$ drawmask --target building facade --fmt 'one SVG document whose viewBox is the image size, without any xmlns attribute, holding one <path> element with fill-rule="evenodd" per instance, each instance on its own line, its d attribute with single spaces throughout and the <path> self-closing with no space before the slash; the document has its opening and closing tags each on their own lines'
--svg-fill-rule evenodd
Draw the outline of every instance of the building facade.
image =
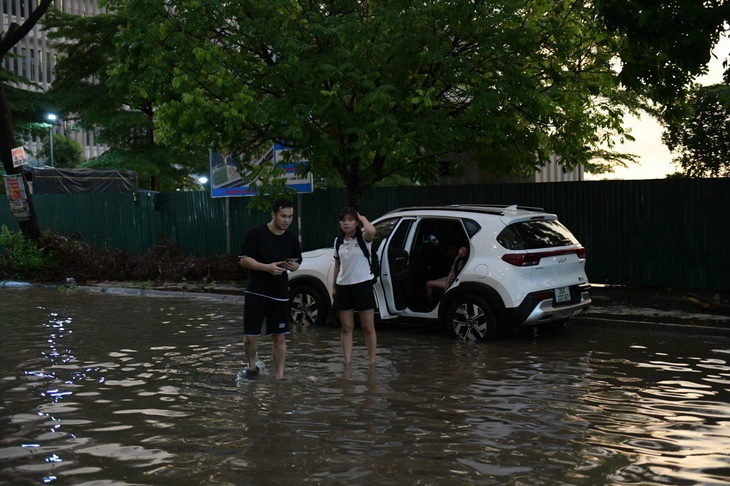
<svg viewBox="0 0 730 486">
<path fill-rule="evenodd" d="M 561 164 L 558 156 L 552 155 L 549 163 L 527 176 L 523 177 L 513 177 L 495 176 L 490 170 L 480 166 L 478 162 L 474 160 L 474 156 L 470 151 L 459 154 L 452 154 L 449 160 L 445 162 L 445 168 L 450 164 L 457 163 L 461 164 L 464 173 L 458 176 L 450 175 L 447 168 L 444 174 L 435 185 L 455 185 L 478 184 L 509 183 L 531 183 L 554 182 L 572 182 L 583 181 L 585 172 L 583 166 L 579 166 L 569 171 Z"/>
<path fill-rule="evenodd" d="M 32 84 L 23 84 L 18 87 L 30 90 L 48 90 L 54 78 L 54 67 L 57 54 L 46 32 L 42 31 L 40 23 L 37 23 L 29 33 L 10 52 L 14 55 L 5 57 L 3 66 L 6 70 L 29 79 Z M 6 32 L 12 23 L 22 24 L 30 13 L 38 6 L 38 0 L 0 0 L 0 32 Z M 72 131 L 65 120 L 57 119 L 50 130 L 55 134 L 61 134 L 81 144 L 86 159 L 100 155 L 107 147 L 95 143 L 93 132 Z M 83 16 L 94 16 L 100 12 L 97 0 L 54 0 L 52 7 L 63 12 Z M 35 139 L 24 144 L 31 155 L 41 150 L 41 139 Z"/>
</svg>

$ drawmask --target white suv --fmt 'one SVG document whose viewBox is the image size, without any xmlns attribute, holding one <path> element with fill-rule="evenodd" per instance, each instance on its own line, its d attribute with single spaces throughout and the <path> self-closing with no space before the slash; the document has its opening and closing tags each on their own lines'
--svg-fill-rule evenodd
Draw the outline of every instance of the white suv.
<svg viewBox="0 0 730 486">
<path fill-rule="evenodd" d="M 379 318 L 444 323 L 458 340 L 476 340 L 493 337 L 510 328 L 548 324 L 561 325 L 591 305 L 590 288 L 585 271 L 585 249 L 555 215 L 536 208 L 489 205 L 455 205 L 451 206 L 413 207 L 394 210 L 373 221 L 378 231 L 372 247 L 380 257 L 382 270 L 375 288 Z M 291 319 L 302 325 L 323 325 L 331 304 L 331 291 L 334 260 L 332 247 L 304 253 L 303 265 L 289 276 Z M 425 282 L 446 276 L 454 258 L 454 249 L 468 246 L 469 255 L 465 265 L 448 289 L 435 296 L 437 301 L 429 305 Z"/>
</svg>

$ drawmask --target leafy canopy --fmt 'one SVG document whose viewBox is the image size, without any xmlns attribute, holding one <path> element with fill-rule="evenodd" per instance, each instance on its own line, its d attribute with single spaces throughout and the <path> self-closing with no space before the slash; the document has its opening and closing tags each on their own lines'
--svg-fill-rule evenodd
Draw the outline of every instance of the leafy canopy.
<svg viewBox="0 0 730 486">
<path fill-rule="evenodd" d="M 618 52 L 620 63 L 619 76 L 622 84 L 634 92 L 641 94 L 658 104 L 648 110 L 665 118 L 680 117 L 684 115 L 684 102 L 696 76 L 706 73 L 713 50 L 730 19 L 730 2 L 723 0 L 674 0 L 670 2 L 663 0 L 594 0 L 600 18 L 608 29 L 621 36 Z"/>
<path fill-rule="evenodd" d="M 183 145 L 165 146 L 156 139 L 153 120 L 154 100 L 139 95 L 128 85 L 111 83 L 108 72 L 117 58 L 113 40 L 126 20 L 121 13 L 112 11 L 88 18 L 51 10 L 43 22 L 60 55 L 55 68 L 55 78 L 49 94 L 58 111 L 66 114 L 65 119 L 71 122 L 74 129 L 92 131 L 96 134 L 96 142 L 110 147 L 106 153 L 80 165 L 91 168 L 116 168 L 136 171 L 140 180 L 140 186 L 154 190 L 169 191 L 182 187 L 197 187 L 197 183 L 189 175 L 208 171 L 208 151 L 204 148 Z"/>
<path fill-rule="evenodd" d="M 721 84 L 704 87 L 697 87 L 690 97 L 690 114 L 687 119 L 675 120 L 666 124 L 663 140 L 670 150 L 679 154 L 673 161 L 683 175 L 690 177 L 726 177 L 730 176 L 730 127 L 730 86 Z"/>
<path fill-rule="evenodd" d="M 155 125 L 168 143 L 187 143 L 240 154 L 249 161 L 275 141 L 290 145 L 297 157 L 307 160 L 315 176 L 339 175 L 350 192 L 351 203 L 358 204 L 361 191 L 395 173 L 423 183 L 438 177 L 439 162 L 453 152 L 471 151 L 479 162 L 500 173 L 527 173 L 545 164 L 556 153 L 568 169 L 582 164 L 597 172 L 626 159 L 598 147 L 611 144 L 610 134 L 622 134 L 620 106 L 637 106 L 635 97 L 621 89 L 611 63 L 618 49 L 617 37 L 602 27 L 590 2 L 563 0 L 505 0 L 498 2 L 454 0 L 335 0 L 311 2 L 292 0 L 110 0 L 109 4 L 123 12 L 128 22 L 116 38 L 117 62 L 112 72 L 116 84 L 133 87 L 138 96 L 156 99 Z M 254 174 L 262 168 L 244 164 Z"/>
</svg>

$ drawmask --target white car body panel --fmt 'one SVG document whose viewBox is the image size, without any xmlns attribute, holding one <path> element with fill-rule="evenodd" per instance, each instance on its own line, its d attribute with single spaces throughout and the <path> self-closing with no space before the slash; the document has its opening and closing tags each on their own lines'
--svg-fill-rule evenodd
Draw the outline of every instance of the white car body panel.
<svg viewBox="0 0 730 486">
<path fill-rule="evenodd" d="M 403 305 L 403 298 L 410 299 L 412 292 L 401 293 L 401 309 L 397 304 L 396 278 L 401 286 L 410 283 L 411 275 L 421 269 L 416 261 L 418 249 L 429 249 L 431 243 L 419 240 L 430 226 L 437 229 L 460 228 L 457 235 L 445 233 L 446 239 L 460 237 L 469 245 L 470 255 L 462 271 L 443 297 L 466 292 L 480 292 L 484 289 L 497 295 L 501 308 L 519 314 L 525 325 L 567 318 L 587 308 L 590 302 L 588 279 L 585 272 L 585 250 L 562 225 L 552 236 L 563 235 L 575 242 L 527 250 L 509 250 L 496 240 L 507 226 L 520 222 L 519 228 L 527 228 L 529 234 L 535 233 L 538 240 L 544 235 L 529 228 L 553 228 L 555 224 L 524 226 L 523 221 L 559 221 L 556 215 L 540 211 L 509 207 L 465 206 L 412 208 L 390 212 L 372 222 L 377 226 L 382 223 L 390 233 L 382 236 L 377 251 L 383 269 L 375 287 L 375 291 L 380 318 L 385 319 L 400 317 L 435 320 L 444 314 L 439 302 L 434 308 L 412 307 L 409 299 Z M 302 278 L 316 279 L 325 285 L 331 302 L 334 261 L 334 248 L 324 248 L 306 252 L 300 268 L 290 274 L 290 285 L 294 285 Z M 506 254 L 541 254 L 539 262 L 530 266 L 517 266 L 501 259 Z M 565 288 L 570 288 L 571 302 L 557 304 L 550 292 L 565 294 Z M 519 310 L 531 295 L 533 308 Z M 536 303 L 534 295 L 545 295 L 544 299 Z M 397 271 L 392 270 L 390 256 L 397 265 Z M 413 280 L 416 290 L 420 289 L 420 281 Z"/>
</svg>

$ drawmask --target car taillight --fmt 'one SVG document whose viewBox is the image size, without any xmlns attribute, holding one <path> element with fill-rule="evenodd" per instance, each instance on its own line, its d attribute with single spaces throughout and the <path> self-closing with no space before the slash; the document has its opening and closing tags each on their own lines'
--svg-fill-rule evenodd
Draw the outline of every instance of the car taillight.
<svg viewBox="0 0 730 486">
<path fill-rule="evenodd" d="M 541 254 L 537 253 L 533 253 L 531 254 L 506 254 L 502 256 L 502 260 L 512 265 L 522 267 L 534 266 L 538 264 L 541 258 Z"/>
<path fill-rule="evenodd" d="M 585 259 L 586 254 L 586 250 L 584 247 L 577 248 L 531 253 L 509 254 L 502 255 L 502 260 L 514 266 L 525 267 L 534 266 L 538 265 L 542 258 L 571 254 L 576 254 L 579 259 Z"/>
</svg>

